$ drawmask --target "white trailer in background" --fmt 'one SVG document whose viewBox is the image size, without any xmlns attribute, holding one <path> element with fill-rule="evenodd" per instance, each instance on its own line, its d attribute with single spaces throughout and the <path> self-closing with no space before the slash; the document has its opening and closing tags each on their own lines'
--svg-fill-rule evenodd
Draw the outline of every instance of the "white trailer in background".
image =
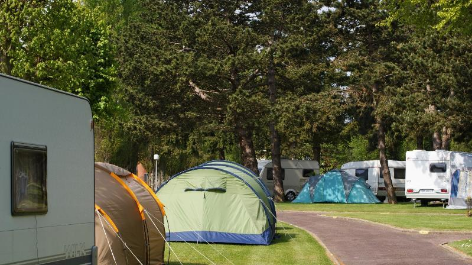
<svg viewBox="0 0 472 265">
<path fill-rule="evenodd" d="M 407 198 L 416 200 L 420 200 L 422 205 L 427 205 L 428 201 L 440 200 L 445 201 L 449 199 L 451 188 L 451 178 L 456 170 L 466 170 L 472 168 L 472 154 L 468 153 L 440 150 L 433 151 L 415 150 L 406 152 L 406 183 L 405 185 Z"/>
<path fill-rule="evenodd" d="M 381 171 L 380 160 L 369 160 L 367 161 L 359 161 L 349 162 L 341 166 L 341 169 L 345 171 L 350 174 L 360 178 L 363 178 L 370 187 L 373 193 L 382 201 L 387 197 L 387 193 L 383 176 Z M 395 191 L 396 196 L 400 199 L 405 197 L 405 161 L 388 160 L 388 164 L 392 181 Z"/>
<path fill-rule="evenodd" d="M 0 132 L 0 265 L 25 264 L 95 264 L 94 229 L 94 144 L 92 115 L 89 103 L 86 99 L 26 81 L 0 74 L 0 121 L 2 125 Z"/>
<path fill-rule="evenodd" d="M 296 160 L 282 159 L 281 162 L 282 170 L 282 174 L 285 196 L 288 201 L 294 200 L 310 176 L 317 174 L 319 174 L 319 165 L 317 161 L 309 160 Z M 270 159 L 263 167 L 260 173 L 260 177 L 265 185 L 268 187 L 268 188 L 272 195 L 274 190 L 273 169 L 273 165 Z M 263 161 L 260 162 L 264 163 Z"/>
</svg>

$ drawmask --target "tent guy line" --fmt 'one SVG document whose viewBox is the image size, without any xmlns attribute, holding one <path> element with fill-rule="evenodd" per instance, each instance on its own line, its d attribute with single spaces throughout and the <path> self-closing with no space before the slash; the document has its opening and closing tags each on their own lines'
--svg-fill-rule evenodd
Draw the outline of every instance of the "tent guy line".
<svg viewBox="0 0 472 265">
<path fill-rule="evenodd" d="M 291 238 L 292 240 L 293 238 L 286 230 L 285 226 L 282 226 L 283 229 L 285 234 Z M 271 213 L 273 212 L 269 211 L 275 219 L 277 222 L 278 224 L 278 220 L 277 217 L 273 214 Z M 260 199 L 259 199 L 265 208 L 266 207 L 267 207 L 264 202 Z"/>
<path fill-rule="evenodd" d="M 275 209 L 265 191 L 257 180 L 255 175 L 248 174 L 244 167 L 227 161 L 214 161 L 205 163 L 177 174 L 172 177 L 159 188 L 156 193 L 166 206 L 166 218 L 172 221 L 166 236 L 169 241 L 205 241 L 211 243 L 221 243 L 252 244 L 269 245 L 275 233 L 276 216 Z"/>
<path fill-rule="evenodd" d="M 191 231 L 193 232 L 200 238 L 204 240 L 206 243 L 207 244 L 216 252 L 223 257 L 229 262 L 234 265 L 234 263 L 232 262 L 224 255 L 217 249 L 211 244 L 197 233 L 195 231 Z M 201 226 L 201 224 L 200 223 L 196 224 Z"/>
<path fill-rule="evenodd" d="M 99 215 L 96 214 L 96 243 L 99 247 L 99 262 L 110 264 L 114 264 L 114 260 L 119 264 L 127 264 L 128 260 L 134 264 L 139 264 L 133 260 L 137 258 L 141 264 L 147 265 L 152 264 L 162 264 L 164 261 L 164 250 L 166 245 L 165 236 L 165 226 L 154 222 L 154 228 L 151 223 L 150 216 L 145 214 L 145 210 L 153 213 L 156 218 L 162 219 L 165 213 L 159 200 L 150 188 L 144 182 L 140 181 L 130 172 L 124 169 L 111 164 L 97 162 L 95 165 L 95 174 L 96 190 L 95 195 L 97 204 L 96 207 L 107 222 L 114 229 L 110 229 L 109 226 L 105 225 L 107 236 L 103 232 L 103 227 L 100 227 Z M 126 248 L 122 246 L 122 242 L 126 242 L 127 247 L 131 250 L 134 257 L 130 254 Z M 110 241 L 113 252 L 114 258 L 109 250 L 109 246 L 106 237 Z"/>
<path fill-rule="evenodd" d="M 213 250 L 223 257 L 229 262 L 234 265 L 234 263 L 230 260 L 218 250 L 207 241 L 203 238 L 202 238 Z M 176 235 L 180 238 L 187 244 L 191 247 L 195 249 L 194 250 L 206 259 L 210 261 L 211 263 L 215 264 L 214 262 L 197 250 L 189 243 L 183 239 L 183 238 L 178 235 Z M 155 218 L 154 219 L 162 224 L 164 224 L 163 223 L 146 210 L 146 214 L 150 215 L 151 218 Z M 197 236 L 199 236 L 198 233 L 197 233 L 193 231 Z M 169 247 L 170 249 L 170 243 L 168 243 Z M 154 222 L 151 221 L 155 226 Z M 168 242 L 167 239 L 166 242 Z M 178 259 L 177 255 L 176 256 Z"/>
<path fill-rule="evenodd" d="M 103 224 L 102 217 L 97 208 L 96 210 L 95 210 L 99 218 L 99 220 L 101 225 L 106 239 L 111 253 L 114 261 L 115 265 L 117 265 L 117 262 L 109 241 L 108 236 L 106 232 L 105 228 Z"/>
<path fill-rule="evenodd" d="M 182 264 L 182 263 L 177 255 L 173 249 L 170 245 L 170 243 L 166 240 L 165 236 L 161 233 L 152 219 L 153 218 L 154 218 L 159 221 L 156 217 L 152 216 L 145 208 L 144 211 L 147 216 L 151 218 L 149 219 L 152 223 L 156 229 L 162 237 L 168 246 L 169 248 L 176 257 L 180 264 Z M 162 222 L 160 223 L 164 225 Z"/>
<path fill-rule="evenodd" d="M 144 265 L 143 264 L 137 257 L 133 252 L 128 246 L 124 240 L 123 240 L 119 234 L 115 232 L 117 236 L 121 241 L 123 244 L 123 245 L 133 256 L 140 265 Z M 107 223 L 109 227 L 113 229 L 113 226 L 108 222 L 109 221 L 105 219 L 106 224 Z M 100 215 L 99 216 L 100 218 Z"/>
</svg>

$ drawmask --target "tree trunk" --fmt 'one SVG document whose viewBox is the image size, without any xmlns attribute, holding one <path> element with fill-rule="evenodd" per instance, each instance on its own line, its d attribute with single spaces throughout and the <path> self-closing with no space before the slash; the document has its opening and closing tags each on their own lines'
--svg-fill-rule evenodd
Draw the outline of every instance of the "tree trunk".
<svg viewBox="0 0 472 265">
<path fill-rule="evenodd" d="M 280 136 L 275 128 L 275 124 L 273 121 L 270 125 L 271 137 L 271 152 L 273 168 L 274 190 L 274 201 L 279 202 L 283 202 L 285 199 L 283 183 L 282 174 L 281 158 L 280 145 Z"/>
<path fill-rule="evenodd" d="M 419 136 L 419 134 L 416 138 L 416 149 L 418 150 L 422 150 L 424 149 L 423 144 L 423 136 Z"/>
<path fill-rule="evenodd" d="M 442 136 L 441 149 L 444 150 L 449 150 L 450 148 L 451 130 L 451 129 L 444 126 L 442 130 Z"/>
<path fill-rule="evenodd" d="M 318 162 L 319 165 L 321 165 L 321 148 L 320 144 L 314 143 L 313 146 L 313 160 Z"/>
<path fill-rule="evenodd" d="M 441 149 L 442 143 L 441 137 L 439 132 L 436 129 L 433 133 L 432 140 L 432 145 L 433 150 L 436 150 Z M 430 104 L 426 111 L 428 113 L 436 115 L 437 111 L 437 108 L 435 104 Z M 427 81 L 426 90 L 429 98 L 430 96 L 431 98 L 432 89 L 429 83 L 429 78 Z"/>
<path fill-rule="evenodd" d="M 313 160 L 316 161 L 321 165 L 321 142 L 319 138 L 316 133 L 312 132 L 312 144 Z"/>
<path fill-rule="evenodd" d="M 10 76 L 13 68 L 13 66 L 11 63 L 11 59 L 9 55 L 8 54 L 9 49 L 11 49 L 11 42 L 9 38 L 7 37 L 5 44 L 5 45 L 6 46 L 1 49 L 0 50 L 2 51 L 0 54 L 0 72 L 2 72 Z"/>
<path fill-rule="evenodd" d="M 437 150 L 441 149 L 442 145 L 442 142 L 440 134 L 438 131 L 435 131 L 433 134 L 432 140 L 433 144 L 433 150 Z"/>
<path fill-rule="evenodd" d="M 218 147 L 219 159 L 222 160 L 226 160 L 225 156 L 225 152 L 223 147 L 219 148 Z"/>
<path fill-rule="evenodd" d="M 395 193 L 395 189 L 394 189 L 388 165 L 388 161 L 386 153 L 385 138 L 385 126 L 383 120 L 377 117 L 378 135 L 378 142 L 379 154 L 380 158 L 381 170 L 384 180 L 387 191 L 388 202 L 391 204 L 397 204 L 397 199 Z"/>
<path fill-rule="evenodd" d="M 281 143 L 280 137 L 278 132 L 276 129 L 276 123 L 275 119 L 270 122 L 271 142 L 271 154 L 273 167 L 274 189 L 274 202 L 283 202 L 285 198 L 284 193 L 283 181 L 282 176 L 281 155 L 281 151 L 280 147 Z M 270 99 L 272 106 L 276 106 L 277 93 L 275 79 L 275 68 L 272 55 L 271 53 L 269 60 L 268 77 L 268 84 Z"/>
<path fill-rule="evenodd" d="M 257 161 L 254 148 L 252 137 L 252 131 L 241 126 L 237 126 L 237 131 L 239 140 L 239 144 L 241 151 L 241 156 L 243 165 L 253 171 L 257 176 L 259 175 L 259 171 L 257 165 Z"/>
</svg>

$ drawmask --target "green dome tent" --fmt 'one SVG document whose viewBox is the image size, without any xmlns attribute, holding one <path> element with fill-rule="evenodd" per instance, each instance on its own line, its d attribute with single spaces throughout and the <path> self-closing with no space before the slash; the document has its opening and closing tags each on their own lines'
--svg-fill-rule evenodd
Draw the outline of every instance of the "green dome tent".
<svg viewBox="0 0 472 265">
<path fill-rule="evenodd" d="M 324 174 L 324 175 L 311 176 L 293 203 L 312 203 L 316 202 L 339 203 L 381 203 L 379 201 L 369 188 L 363 179 L 351 175 L 343 171 L 333 170 Z"/>
<path fill-rule="evenodd" d="M 258 244 L 269 245 L 275 235 L 275 208 L 264 186 L 253 172 L 242 166 L 228 161 L 211 161 L 177 174 L 172 177 L 159 188 L 157 194 L 162 202 L 166 207 L 166 217 L 169 222 L 169 229 L 166 236 L 169 241 L 181 241 L 250 244 Z"/>
</svg>

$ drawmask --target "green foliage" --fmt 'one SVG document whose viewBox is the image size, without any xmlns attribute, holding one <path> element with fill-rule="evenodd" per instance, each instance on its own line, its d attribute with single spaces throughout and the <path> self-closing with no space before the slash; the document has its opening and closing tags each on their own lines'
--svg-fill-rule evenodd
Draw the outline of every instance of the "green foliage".
<svg viewBox="0 0 472 265">
<path fill-rule="evenodd" d="M 43 1 L 26 1 L 9 0 L 1 2 L 0 15 L 0 71 L 12 75 L 86 97 L 91 101 L 92 109 L 96 119 L 107 114 L 111 104 L 110 95 L 114 85 L 116 72 L 113 62 L 113 47 L 109 41 L 109 28 L 94 11 L 86 8 L 71 0 Z"/>
<path fill-rule="evenodd" d="M 244 10 L 236 14 L 243 2 L 224 2 L 176 1 L 170 2 L 140 1 L 137 13 L 129 18 L 119 42 L 120 60 L 120 71 L 124 89 L 124 99 L 132 104 L 130 119 L 124 126 L 132 131 L 136 136 L 155 146 L 165 154 L 169 155 L 167 162 L 178 161 L 179 165 L 170 164 L 166 166 L 172 171 L 202 162 L 206 159 L 220 158 L 227 148 L 232 155 L 235 149 L 234 135 L 236 126 L 243 127 L 250 131 L 258 122 L 264 111 L 263 104 L 263 96 L 258 89 L 258 79 L 260 72 L 254 65 L 260 55 L 254 50 L 256 38 L 250 29 L 245 26 L 249 21 Z"/>
<path fill-rule="evenodd" d="M 271 0 L 257 1 L 215 1 L 87 0 L 83 1 L 61 0 L 33 1 L 6 0 L 0 3 L 0 71 L 89 98 L 96 121 L 96 160 L 111 162 L 133 170 L 138 160 L 152 168 L 152 153 L 161 153 L 160 167 L 168 176 L 207 160 L 222 158 L 242 162 L 239 136 L 240 129 L 252 137 L 256 156 L 270 158 L 270 141 L 269 124 L 274 121 L 282 139 L 282 157 L 299 159 L 314 158 L 321 149 L 322 171 L 340 167 L 345 161 L 377 159 L 376 119 L 384 122 L 388 130 L 386 138 L 388 157 L 394 159 L 404 159 L 405 152 L 416 148 L 416 139 L 423 140 L 425 150 L 430 148 L 431 134 L 444 128 L 449 129 L 453 138 L 451 150 L 471 151 L 472 127 L 471 117 L 472 43 L 456 32 L 468 34 L 472 32 L 470 9 L 471 1 L 290 1 Z M 268 91 L 268 70 L 275 70 L 276 100 L 271 102 Z M 438 33 L 432 27 L 446 31 Z"/>
<path fill-rule="evenodd" d="M 406 161 L 406 152 L 409 151 L 417 149 L 415 143 L 407 138 L 408 139 L 403 139 L 398 147 L 397 154 L 393 157 L 392 155 L 391 159 L 395 160 Z"/>
<path fill-rule="evenodd" d="M 267 118 L 268 122 L 276 124 L 276 128 L 282 139 L 282 157 L 303 159 L 308 158 L 314 159 L 318 156 L 319 148 L 323 143 L 333 141 L 332 132 L 338 130 L 342 127 L 345 106 L 337 86 L 333 85 L 337 80 L 336 71 L 331 62 L 336 53 L 336 47 L 332 37 L 336 31 L 330 16 L 331 12 L 318 12 L 324 3 L 300 1 L 293 2 L 279 1 L 262 1 L 260 5 L 262 10 L 255 27 L 261 40 L 260 46 L 267 82 L 272 82 L 268 73 L 274 72 L 272 89 L 268 84 L 269 93 L 271 101 L 270 114 Z"/>
<path fill-rule="evenodd" d="M 472 153 L 472 141 L 466 142 L 458 142 L 453 140 L 451 143 L 451 147 L 450 150 L 452 151 L 456 151 Z"/>
<path fill-rule="evenodd" d="M 350 154 L 350 149 L 347 142 L 340 141 L 336 144 L 332 143 L 326 143 L 321 145 L 321 158 L 322 156 L 320 167 L 320 174 L 323 174 L 331 170 L 336 169 L 340 169 L 343 164 L 354 160 Z"/>
<path fill-rule="evenodd" d="M 393 1 L 386 1 L 386 7 L 390 13 L 388 18 L 382 23 L 387 24 L 392 24 L 396 21 L 400 21 L 408 24 L 412 24 L 423 29 L 433 28 L 437 30 L 460 32 L 468 35 L 472 34 L 472 0 L 466 0 L 459 1 L 443 0 L 427 1 L 425 0 L 397 0 Z"/>
<path fill-rule="evenodd" d="M 351 151 L 351 161 L 374 160 L 378 159 L 378 151 L 376 150 L 369 150 L 369 140 L 362 136 L 354 136 L 351 140 L 349 144 L 349 147 Z"/>
<path fill-rule="evenodd" d="M 345 136 L 332 143 L 325 143 L 321 145 L 322 160 L 320 166 L 320 173 L 322 174 L 334 169 L 340 169 L 342 165 L 348 162 L 353 161 L 374 160 L 378 160 L 378 152 L 375 147 L 373 148 L 370 143 L 368 136 L 357 135 L 357 133 L 350 138 L 346 139 L 349 136 Z"/>
<path fill-rule="evenodd" d="M 339 135 L 343 130 L 346 105 L 344 104 L 340 93 L 336 93 L 332 88 L 319 93 L 296 94 L 289 93 L 281 99 L 276 113 L 279 113 L 278 122 L 278 128 L 284 137 L 283 156 L 291 158 L 301 159 L 309 157 L 313 158 L 313 146 L 336 141 Z"/>
<path fill-rule="evenodd" d="M 394 115 L 396 120 L 394 128 L 404 134 L 413 137 L 430 137 L 434 131 L 439 131 L 443 128 L 449 128 L 453 133 L 453 137 L 457 139 L 468 139 L 468 130 L 463 130 L 470 127 L 469 116 L 470 93 L 468 83 L 471 78 L 471 42 L 466 38 L 452 34 L 445 34 L 441 35 L 433 31 L 428 32 L 415 34 L 408 43 L 398 44 L 398 50 L 401 54 L 401 59 L 398 64 L 404 72 L 404 82 L 396 89 L 397 95 L 393 98 L 394 104 L 400 106 Z"/>
</svg>

